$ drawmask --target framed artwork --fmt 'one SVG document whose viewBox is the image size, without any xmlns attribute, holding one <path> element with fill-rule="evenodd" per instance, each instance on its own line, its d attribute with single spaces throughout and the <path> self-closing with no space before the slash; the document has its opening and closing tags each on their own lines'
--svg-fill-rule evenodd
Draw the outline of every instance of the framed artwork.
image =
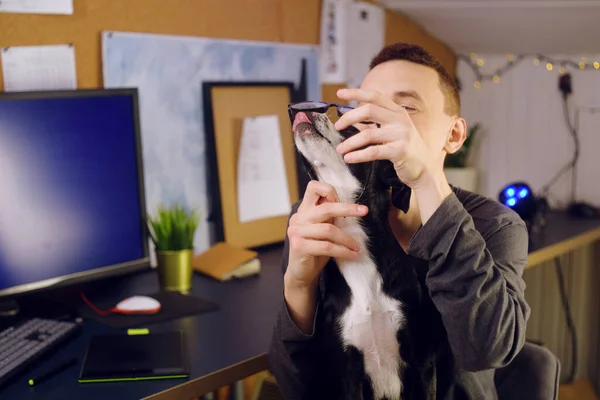
<svg viewBox="0 0 600 400">
<path fill-rule="evenodd" d="M 203 82 L 204 116 L 209 173 L 208 179 L 211 214 L 209 218 L 214 225 L 216 241 L 224 241 L 231 245 L 246 248 L 254 248 L 281 242 L 285 239 L 287 222 L 292 205 L 300 199 L 301 182 L 305 180 L 302 164 L 297 156 L 287 109 L 288 103 L 295 102 L 293 82 Z M 248 175 L 244 169 L 238 170 L 241 148 L 247 149 L 246 144 L 242 144 L 242 132 L 246 135 L 260 135 L 264 147 L 275 150 L 263 154 L 255 153 L 254 162 L 261 164 L 256 154 L 264 158 L 272 157 L 281 160 L 280 167 L 286 171 L 275 170 L 284 179 L 276 182 L 286 182 L 287 188 L 277 187 L 260 181 L 261 177 L 256 178 L 256 190 L 238 186 L 238 175 Z M 242 215 L 247 203 L 252 203 L 259 208 L 283 190 L 289 198 L 289 208 L 284 212 L 280 209 L 279 214 L 248 219 Z M 252 131 L 247 128 L 249 122 L 257 119 L 268 120 L 271 128 L 267 136 L 260 129 Z M 252 196 L 251 201 L 240 206 L 238 202 L 240 197 L 247 199 Z M 245 137 L 245 141 L 253 139 Z"/>
</svg>

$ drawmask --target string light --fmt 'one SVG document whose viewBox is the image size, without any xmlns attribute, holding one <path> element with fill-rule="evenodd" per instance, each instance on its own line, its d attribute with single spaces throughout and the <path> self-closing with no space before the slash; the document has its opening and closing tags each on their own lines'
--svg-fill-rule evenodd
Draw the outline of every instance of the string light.
<svg viewBox="0 0 600 400">
<path fill-rule="evenodd" d="M 591 69 L 600 70 L 600 61 L 595 61 L 592 63 L 588 63 L 588 59 L 584 57 L 578 62 L 568 59 L 554 59 L 541 54 L 529 54 L 531 55 L 521 54 L 515 55 L 507 53 L 505 56 L 507 61 L 502 67 L 498 68 L 495 72 L 487 74 L 482 72 L 481 67 L 485 64 L 485 60 L 473 52 L 467 56 L 458 54 L 458 58 L 464 60 L 473 71 L 475 76 L 473 84 L 475 88 L 481 88 L 484 81 L 492 81 L 495 83 L 499 83 L 502 75 L 517 65 L 526 58 L 533 58 L 534 65 L 538 66 L 543 63 L 547 71 L 554 71 L 554 66 L 558 66 L 558 72 L 562 75 L 566 74 L 568 68 L 578 68 L 582 70 Z"/>
</svg>

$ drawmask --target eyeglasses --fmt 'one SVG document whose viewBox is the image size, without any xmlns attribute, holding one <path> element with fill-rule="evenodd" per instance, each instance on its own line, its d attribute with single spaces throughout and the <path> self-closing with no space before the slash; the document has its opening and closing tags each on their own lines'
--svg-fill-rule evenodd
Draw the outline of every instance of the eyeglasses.
<svg viewBox="0 0 600 400">
<path fill-rule="evenodd" d="M 291 123 L 293 123 L 297 114 L 300 112 L 310 112 L 325 113 L 332 107 L 336 107 L 338 116 L 341 116 L 345 113 L 353 109 L 352 107 L 340 105 L 341 104 L 330 103 L 318 101 L 306 101 L 302 102 L 293 103 L 288 105 L 288 111 Z"/>
<path fill-rule="evenodd" d="M 300 112 L 309 112 L 326 113 L 331 107 L 335 107 L 337 111 L 338 116 L 340 117 L 347 112 L 352 110 L 355 108 L 348 106 L 340 105 L 340 104 L 324 102 L 320 101 L 306 101 L 302 102 L 293 103 L 288 105 L 288 112 L 290 120 L 293 125 L 296 115 Z M 367 121 L 363 124 L 371 124 L 374 122 Z"/>
</svg>

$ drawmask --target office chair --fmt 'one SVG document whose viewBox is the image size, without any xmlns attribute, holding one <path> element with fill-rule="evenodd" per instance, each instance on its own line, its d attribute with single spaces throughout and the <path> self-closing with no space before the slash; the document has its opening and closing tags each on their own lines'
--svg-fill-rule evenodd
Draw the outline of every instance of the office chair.
<svg viewBox="0 0 600 400">
<path fill-rule="evenodd" d="M 521 351 L 509 365 L 495 371 L 495 381 L 499 400 L 554 400 L 558 399 L 558 394 L 560 375 L 560 361 L 551 351 L 544 347 L 530 342 L 526 342 Z"/>
</svg>

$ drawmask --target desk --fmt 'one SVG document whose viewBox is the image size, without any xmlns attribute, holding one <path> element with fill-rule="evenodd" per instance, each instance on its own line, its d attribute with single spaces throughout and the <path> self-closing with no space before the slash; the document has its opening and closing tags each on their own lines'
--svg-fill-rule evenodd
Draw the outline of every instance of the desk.
<svg viewBox="0 0 600 400">
<path fill-rule="evenodd" d="M 87 342 L 92 335 L 110 332 L 115 330 L 95 321 L 85 321 L 81 335 L 67 345 L 56 355 L 36 365 L 31 372 L 0 391 L 0 398 L 25 400 L 78 398 L 91 400 L 98 399 L 187 399 L 222 387 L 268 368 L 267 351 L 282 294 L 281 245 L 261 252 L 260 257 L 263 266 L 261 276 L 235 282 L 220 283 L 199 275 L 194 276 L 193 293 L 197 296 L 219 304 L 221 310 L 149 326 L 152 331 L 178 329 L 185 333 L 191 361 L 191 374 L 188 380 L 179 380 L 86 384 L 78 384 L 76 379 Z M 551 259 L 572 249 L 600 239 L 600 220 L 584 220 L 572 219 L 562 213 L 549 213 L 548 225 L 544 233 L 531 238 L 528 268 Z M 134 293 L 151 293 L 158 290 L 156 272 L 147 272 L 130 279 L 121 280 L 117 285 L 110 287 L 110 295 L 116 301 Z M 28 377 L 40 373 L 58 360 L 73 356 L 78 357 L 80 361 L 78 366 L 37 387 L 29 388 L 27 384 Z"/>
<path fill-rule="evenodd" d="M 281 263 L 282 246 L 276 246 L 261 253 L 262 272 L 260 277 L 253 277 L 242 280 L 223 283 L 195 274 L 193 285 L 193 295 L 217 303 L 221 308 L 216 311 L 147 326 L 151 331 L 182 330 L 185 334 L 187 349 L 190 357 L 191 373 L 188 379 L 109 383 L 78 384 L 77 378 L 86 346 L 91 336 L 118 331 L 93 320 L 85 320 L 81 334 L 62 349 L 38 364 L 28 373 L 19 377 L 16 381 L 0 389 L 0 399 L 15 400 L 101 399 L 128 400 L 145 398 L 158 399 L 187 399 L 222 387 L 268 368 L 266 352 L 280 304 L 283 287 Z M 156 271 L 142 273 L 126 279 L 112 280 L 108 296 L 116 301 L 132 294 L 151 293 L 159 290 Z M 79 364 L 37 387 L 30 388 L 27 383 L 29 378 L 42 372 L 59 361 L 71 357 L 78 357 Z"/>
<path fill-rule="evenodd" d="M 547 226 L 544 231 L 530 237 L 528 264 L 526 268 L 530 268 L 551 260 L 572 250 L 592 243 L 600 240 L 600 219 L 580 219 L 574 218 L 563 212 L 554 212 L 550 211 L 547 216 Z"/>
</svg>

